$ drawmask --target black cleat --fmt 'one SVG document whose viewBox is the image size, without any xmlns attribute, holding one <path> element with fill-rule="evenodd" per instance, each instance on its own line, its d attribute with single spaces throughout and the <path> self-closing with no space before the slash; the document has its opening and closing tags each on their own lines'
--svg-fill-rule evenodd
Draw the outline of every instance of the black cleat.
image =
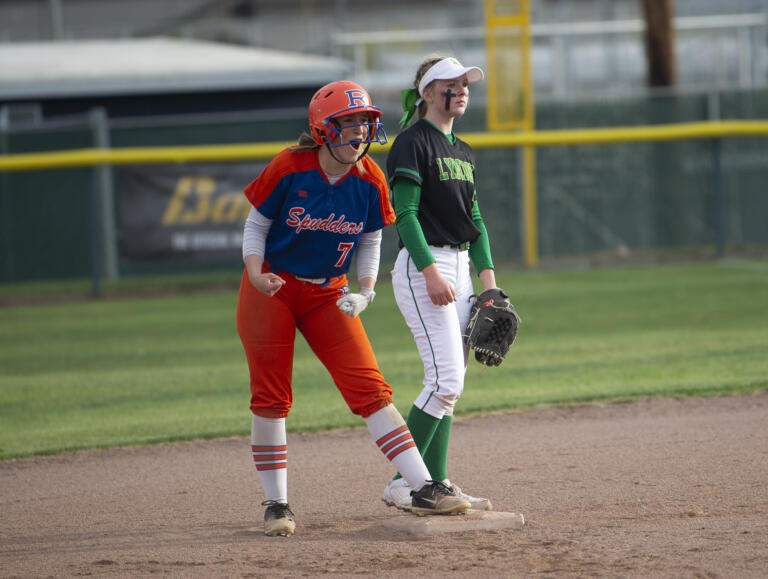
<svg viewBox="0 0 768 579">
<path fill-rule="evenodd" d="M 415 514 L 421 516 L 433 514 L 458 514 L 468 511 L 471 507 L 470 503 L 456 495 L 452 488 L 439 481 L 427 481 L 426 485 L 417 491 L 411 491 L 412 503 L 411 511 Z"/>
<path fill-rule="evenodd" d="M 294 514 L 287 503 L 269 500 L 262 503 L 266 508 L 264 516 L 264 531 L 266 536 L 286 536 L 294 534 L 295 524 Z"/>
</svg>

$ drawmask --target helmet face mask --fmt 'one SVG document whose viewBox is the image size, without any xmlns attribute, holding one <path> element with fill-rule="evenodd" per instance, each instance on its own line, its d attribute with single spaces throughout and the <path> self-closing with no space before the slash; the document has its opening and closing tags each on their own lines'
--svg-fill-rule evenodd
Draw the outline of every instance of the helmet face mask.
<svg viewBox="0 0 768 579">
<path fill-rule="evenodd" d="M 328 84 L 317 91 L 310 102 L 309 109 L 309 124 L 312 137 L 318 145 L 327 145 L 334 148 L 352 144 L 388 143 L 383 125 L 380 121 L 381 109 L 372 105 L 368 93 L 359 85 L 350 81 L 338 81 Z M 369 119 L 368 123 L 341 126 L 336 119 L 357 113 L 367 113 Z M 345 142 L 342 131 L 358 126 L 366 127 L 364 139 Z"/>
<path fill-rule="evenodd" d="M 367 144 L 372 143 L 387 144 L 387 139 L 383 125 L 379 121 L 379 117 L 372 114 L 368 115 L 369 120 L 367 122 L 346 124 L 343 125 L 337 120 L 349 115 L 342 114 L 326 120 L 324 123 L 326 129 L 323 134 L 324 142 L 334 148 L 349 145 Z M 357 127 L 362 127 L 364 137 L 346 141 L 344 137 L 344 132 Z"/>
</svg>

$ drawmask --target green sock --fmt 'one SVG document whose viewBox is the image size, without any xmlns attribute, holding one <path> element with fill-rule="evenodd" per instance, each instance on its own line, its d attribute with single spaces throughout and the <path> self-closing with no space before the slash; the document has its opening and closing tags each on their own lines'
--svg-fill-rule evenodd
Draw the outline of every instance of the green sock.
<svg viewBox="0 0 768 579">
<path fill-rule="evenodd" d="M 430 473 L 434 480 L 441 481 L 447 478 L 447 461 L 449 444 L 453 417 L 447 415 L 442 418 L 426 451 L 423 455 L 425 463 Z"/>
<path fill-rule="evenodd" d="M 423 457 L 430 444 L 441 421 L 441 420 L 434 417 L 426 413 L 415 406 L 412 406 L 406 422 L 419 452 Z M 402 478 L 399 472 L 395 475 L 394 479 Z"/>
</svg>

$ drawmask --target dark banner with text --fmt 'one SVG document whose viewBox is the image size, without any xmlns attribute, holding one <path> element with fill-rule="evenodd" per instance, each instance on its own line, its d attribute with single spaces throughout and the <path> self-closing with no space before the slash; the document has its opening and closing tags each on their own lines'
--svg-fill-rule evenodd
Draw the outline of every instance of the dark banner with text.
<svg viewBox="0 0 768 579">
<path fill-rule="evenodd" d="M 244 164 L 229 164 L 123 167 L 117 171 L 117 189 L 119 196 L 120 249 L 121 257 L 133 260 L 145 260 L 179 258 L 207 261 L 238 259 L 241 254 L 243 226 L 251 207 L 242 190 L 266 167 L 267 161 Z"/>
</svg>

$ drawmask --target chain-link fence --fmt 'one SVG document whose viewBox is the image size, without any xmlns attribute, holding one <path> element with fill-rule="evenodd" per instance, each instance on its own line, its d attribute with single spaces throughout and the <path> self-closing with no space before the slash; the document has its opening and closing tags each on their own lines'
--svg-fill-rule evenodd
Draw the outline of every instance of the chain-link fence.
<svg viewBox="0 0 768 579">
<path fill-rule="evenodd" d="M 538 147 L 537 152 L 538 238 L 541 261 L 607 252 L 623 256 L 638 252 L 703 249 L 709 252 L 768 247 L 768 196 L 764 187 L 768 179 L 768 140 L 764 137 L 728 139 Z M 99 233 L 104 216 L 94 206 L 94 171 L 84 168 L 0 173 L 0 282 L 89 276 L 100 253 L 93 248 L 93 236 Z M 768 119 L 768 90 L 708 94 L 696 93 L 663 97 L 540 104 L 535 124 L 540 130 L 585 127 L 637 126 L 722 119 Z M 294 141 L 306 125 L 303 109 L 259 112 L 259 114 L 111 121 L 108 142 L 115 147 Z M 478 198 L 492 241 L 496 262 L 522 262 L 520 149 L 514 148 L 476 150 Z M 113 168 L 115 232 L 120 273 L 154 270 L 176 271 L 204 267 L 240 266 L 239 250 L 231 246 L 225 251 L 205 251 L 204 259 L 186 252 L 160 251 L 144 259 L 129 259 L 122 250 L 129 234 L 120 207 L 137 207 L 124 201 L 146 192 L 126 185 L 125 169 Z M 95 147 L 97 130 L 84 118 L 0 130 L 0 150 L 3 154 Z M 195 203 L 194 195 L 231 195 L 258 174 L 263 163 L 226 163 L 206 168 L 207 190 L 187 190 L 184 202 Z M 171 166 L 176 177 L 158 177 L 155 194 L 171 199 L 183 179 L 200 175 L 199 167 Z M 476 105 L 456 126 L 457 133 L 483 130 L 484 110 Z M 396 250 L 395 228 L 386 229 L 381 268 L 389 268 Z M 241 232 L 243 215 L 230 209 L 228 221 L 217 225 Z M 384 155 L 373 155 L 383 167 Z M 391 126 L 397 115 L 386 114 Z"/>
</svg>

